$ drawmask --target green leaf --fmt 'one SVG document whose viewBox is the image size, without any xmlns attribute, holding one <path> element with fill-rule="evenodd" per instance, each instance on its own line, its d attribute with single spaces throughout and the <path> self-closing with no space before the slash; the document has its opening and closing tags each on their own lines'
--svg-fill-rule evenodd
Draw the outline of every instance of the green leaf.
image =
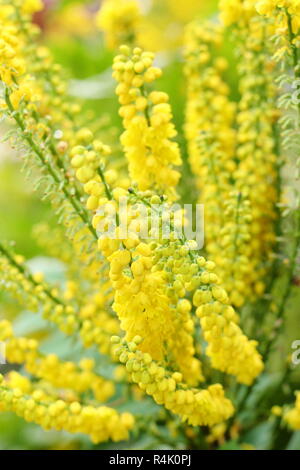
<svg viewBox="0 0 300 470">
<path fill-rule="evenodd" d="M 274 429 L 276 424 L 276 420 L 271 420 L 273 421 L 268 421 L 264 422 L 253 428 L 248 432 L 244 434 L 243 438 L 243 442 L 248 444 L 252 444 L 256 450 L 268 450 L 272 448 Z"/>
<path fill-rule="evenodd" d="M 265 374 L 261 375 L 258 380 L 256 384 L 254 385 L 253 390 L 247 401 L 247 408 L 255 409 L 259 403 L 263 400 L 265 400 L 274 395 L 274 394 L 279 387 L 282 380 L 283 373 L 279 372 L 281 373 Z"/>
</svg>

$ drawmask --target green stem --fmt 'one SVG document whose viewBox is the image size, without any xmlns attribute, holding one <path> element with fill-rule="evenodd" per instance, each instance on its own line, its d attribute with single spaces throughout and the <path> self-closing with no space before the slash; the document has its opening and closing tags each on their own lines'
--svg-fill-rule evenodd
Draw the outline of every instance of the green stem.
<svg viewBox="0 0 300 470">
<path fill-rule="evenodd" d="M 51 165 L 46 159 L 41 151 L 37 145 L 34 141 L 31 135 L 27 131 L 19 112 L 14 109 L 10 100 L 9 92 L 7 86 L 5 89 L 5 100 L 12 117 L 22 132 L 23 134 L 23 138 L 25 139 L 29 146 L 39 159 L 42 164 L 47 170 L 59 187 L 60 187 L 66 198 L 70 203 L 78 215 L 87 226 L 89 230 L 95 239 L 96 240 L 98 239 L 96 231 L 93 227 L 87 215 L 82 207 L 70 192 L 66 185 L 65 181 L 61 179 L 59 175 Z"/>
<path fill-rule="evenodd" d="M 39 287 L 42 285 L 43 289 L 43 291 L 48 297 L 50 299 L 57 304 L 61 305 L 65 305 L 63 301 L 59 299 L 50 292 L 43 284 L 41 284 L 35 280 L 31 273 L 22 265 L 18 263 L 15 259 L 4 246 L 0 243 L 0 252 L 9 262 L 9 263 L 17 269 L 34 287 Z"/>
<path fill-rule="evenodd" d="M 104 186 L 106 195 L 108 199 L 108 200 L 112 200 L 113 198 L 112 194 L 107 183 L 103 172 L 101 168 L 99 166 L 98 169 L 98 173 Z"/>
</svg>

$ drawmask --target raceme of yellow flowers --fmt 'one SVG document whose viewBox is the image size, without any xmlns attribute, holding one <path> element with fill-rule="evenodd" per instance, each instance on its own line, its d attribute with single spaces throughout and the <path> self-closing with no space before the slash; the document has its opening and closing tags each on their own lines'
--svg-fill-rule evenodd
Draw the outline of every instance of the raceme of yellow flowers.
<svg viewBox="0 0 300 470">
<path fill-rule="evenodd" d="M 161 193 L 172 196 L 173 188 L 177 185 L 180 175 L 172 166 L 181 164 L 181 159 L 178 144 L 172 140 L 176 135 L 176 131 L 171 121 L 172 115 L 169 99 L 166 93 L 156 91 L 148 92 L 149 85 L 161 76 L 161 70 L 153 66 L 154 54 L 147 52 L 143 52 L 140 48 L 136 48 L 132 51 L 124 45 L 121 49 L 122 54 L 115 57 L 113 68 L 113 75 L 119 84 L 116 90 L 121 107 L 119 113 L 122 118 L 125 131 L 121 137 L 121 141 L 129 166 L 129 172 L 132 180 L 137 182 L 139 187 L 142 191 L 152 188 Z"/>
<path fill-rule="evenodd" d="M 291 428 L 296 430 L 300 430 L 300 392 L 298 392 L 297 395 L 296 400 L 295 407 L 290 410 L 286 413 L 284 418 Z"/>
<path fill-rule="evenodd" d="M 188 26 L 186 36 L 186 60 L 185 70 L 188 86 L 188 95 L 185 132 L 188 142 L 191 165 L 196 175 L 200 193 L 200 200 L 208 209 L 206 225 L 207 251 L 220 269 L 219 273 L 230 295 L 231 302 L 238 307 L 242 306 L 247 298 L 261 295 L 265 289 L 264 282 L 267 264 L 270 260 L 275 239 L 276 209 L 277 198 L 275 185 L 278 174 L 276 165 L 274 125 L 276 118 L 274 107 L 274 91 L 272 69 L 265 46 L 264 36 L 266 27 L 259 17 L 246 21 L 249 16 L 249 3 L 223 1 L 221 5 L 223 15 L 231 13 L 234 4 L 240 5 L 233 18 L 236 22 L 234 33 L 244 51 L 239 54 L 240 90 L 241 99 L 238 107 L 230 100 L 229 89 L 222 76 L 228 65 L 220 55 L 220 48 L 224 31 L 221 26 L 195 22 Z M 230 242 L 230 253 L 224 255 L 219 243 L 220 234 L 224 225 L 226 209 L 219 201 L 226 201 L 232 191 L 239 191 L 249 198 L 251 221 L 242 227 L 240 218 L 234 225 L 236 218 L 232 218 L 232 239 L 237 242 Z M 222 265 L 231 269 L 232 259 L 240 259 L 234 274 L 222 269 Z M 246 267 L 248 281 L 247 287 L 243 281 Z M 223 245 L 229 242 L 225 237 Z"/>
<path fill-rule="evenodd" d="M 106 0 L 96 20 L 106 33 L 110 47 L 120 47 L 112 66 L 123 129 L 119 143 L 124 155 L 122 170 L 115 166 L 111 136 L 101 126 L 90 129 L 81 115 L 81 102 L 69 97 L 63 71 L 54 62 L 47 48 L 34 45 L 40 31 L 31 23 L 31 15 L 42 7 L 40 1 L 18 0 L 8 3 L 2 0 L 0 16 L 0 75 L 3 88 L 1 111 L 13 126 L 12 144 L 23 151 L 25 167 L 41 174 L 36 187 L 52 205 L 60 225 L 50 231 L 45 224 L 35 228 L 35 235 L 50 254 L 67 264 L 67 282 L 61 286 L 46 281 L 42 273 L 32 273 L 23 257 L 15 254 L 11 247 L 0 242 L 1 283 L 20 305 L 37 312 L 87 348 L 95 346 L 98 356 L 105 355 L 114 370 L 113 378 L 99 374 L 95 359 L 85 356 L 78 362 L 61 360 L 56 354 L 44 354 L 36 338 L 15 337 L 9 320 L 0 321 L 0 340 L 6 343 L 7 361 L 22 365 L 21 374 L 13 371 L 0 378 L 0 411 L 10 411 L 47 429 L 55 429 L 88 434 L 95 444 L 111 439 L 115 441 L 128 439 L 131 430 L 138 428 L 141 417 L 117 410 L 115 382 L 120 382 L 124 395 L 134 391 L 137 397 L 149 396 L 188 425 L 209 427 L 221 424 L 234 415 L 234 404 L 226 395 L 226 380 L 216 384 L 216 370 L 249 387 L 265 368 L 258 342 L 247 337 L 240 324 L 239 309 L 247 302 L 253 302 L 265 291 L 275 243 L 278 194 L 276 188 L 278 172 L 274 130 L 278 115 L 275 108 L 276 91 L 272 83 L 274 66 L 264 39 L 274 27 L 255 13 L 271 14 L 274 9 L 265 6 L 275 2 L 246 2 L 223 0 L 221 6 L 223 25 L 194 21 L 187 27 L 185 42 L 185 71 L 187 94 L 185 130 L 190 164 L 196 180 L 199 201 L 204 203 L 206 212 L 206 253 L 199 250 L 196 242 L 178 234 L 178 225 L 186 224 L 184 210 L 171 211 L 173 203 L 178 201 L 182 159 L 168 94 L 157 89 L 156 82 L 162 75 L 153 53 L 141 48 L 137 35 L 140 14 L 135 1 Z M 224 78 L 228 64 L 221 51 L 227 23 L 232 25 L 242 53 L 238 64 L 240 100 L 236 103 Z M 155 206 L 159 232 L 154 232 L 137 208 L 141 204 L 149 216 Z M 128 203 L 125 212 L 128 230 L 123 234 L 120 216 L 124 197 Z M 291 426 L 298 428 L 297 402 L 296 409 L 288 412 L 286 419 Z M 171 229 L 167 238 L 162 228 L 166 219 L 170 220 Z M 113 236 L 104 236 L 113 225 Z M 61 245 L 59 250 L 53 241 L 54 237 Z"/>
</svg>

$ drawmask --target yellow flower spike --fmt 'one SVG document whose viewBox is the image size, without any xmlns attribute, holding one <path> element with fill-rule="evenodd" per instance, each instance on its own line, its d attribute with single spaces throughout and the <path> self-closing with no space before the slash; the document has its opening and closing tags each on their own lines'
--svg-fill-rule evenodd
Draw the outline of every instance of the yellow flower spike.
<svg viewBox="0 0 300 470">
<path fill-rule="evenodd" d="M 37 341 L 25 337 L 18 338 L 13 336 L 12 328 L 8 321 L 2 321 L 0 324 L 0 340 L 6 339 L 6 356 L 8 361 L 12 363 L 24 364 L 27 371 L 31 374 L 50 383 L 57 388 L 67 388 L 81 393 L 87 390 L 92 389 L 98 401 L 104 401 L 111 397 L 114 393 L 114 387 L 113 383 L 104 379 L 100 376 L 94 373 L 94 361 L 90 359 L 82 359 L 78 367 L 75 363 L 60 361 L 56 354 L 44 355 L 38 351 L 38 345 Z"/>
<path fill-rule="evenodd" d="M 135 422 L 134 417 L 129 413 L 124 413 L 120 414 L 112 408 L 104 406 L 97 407 L 80 405 L 77 401 L 69 404 L 62 400 L 56 400 L 45 393 L 38 401 L 35 394 L 23 393 L 20 389 L 10 388 L 8 383 L 3 386 L 3 382 L 0 386 L 0 399 L 3 410 L 15 412 L 29 422 L 34 422 L 46 430 L 51 429 L 61 430 L 62 429 L 72 433 L 76 433 L 80 432 L 89 435 L 95 444 L 111 439 L 116 442 L 121 440 L 128 439 L 130 430 L 133 429 Z"/>
<path fill-rule="evenodd" d="M 161 74 L 161 70 L 153 65 L 154 55 L 137 48 L 132 51 L 129 47 L 125 51 L 121 48 L 120 55 L 115 57 L 113 68 L 113 76 L 119 83 L 116 90 L 120 104 L 120 114 L 123 120 L 125 130 L 121 138 L 122 143 L 129 166 L 129 170 L 132 180 L 137 182 L 141 190 L 146 190 L 155 186 L 157 190 L 174 198 L 176 186 L 180 176 L 175 167 L 181 165 L 181 159 L 178 144 L 172 140 L 176 135 L 176 131 L 172 122 L 172 112 L 166 93 L 152 92 L 148 95 L 147 87 L 142 84 L 154 82 Z M 133 62 L 133 58 L 138 58 L 138 62 Z"/>
<path fill-rule="evenodd" d="M 190 388 L 185 384 L 180 381 L 182 377 L 180 373 L 172 373 L 155 363 L 149 354 L 144 354 L 140 351 L 134 352 L 134 359 L 126 359 L 128 344 L 123 341 L 121 345 L 116 352 L 116 355 L 126 363 L 127 370 L 132 368 L 127 366 L 134 360 L 138 361 L 140 368 L 138 372 L 130 372 L 134 382 L 138 384 L 140 388 L 153 397 L 158 404 L 163 404 L 167 409 L 180 416 L 182 420 L 194 426 L 205 425 L 213 425 L 222 422 L 230 417 L 234 411 L 230 400 L 226 399 L 221 385 L 217 384 L 202 390 Z"/>
<path fill-rule="evenodd" d="M 273 36 L 275 26 L 257 15 L 256 7 L 260 3 L 260 8 L 270 2 L 259 2 L 252 0 L 248 2 L 242 2 L 238 0 L 223 0 L 220 6 L 223 13 L 230 21 L 235 32 L 235 36 L 244 52 L 240 57 L 239 64 L 240 83 L 239 87 L 241 96 L 237 114 L 237 146 L 236 153 L 239 163 L 234 175 L 236 181 L 235 188 L 242 193 L 247 187 L 251 219 L 248 225 L 249 242 L 245 254 L 247 258 L 251 259 L 252 272 L 245 273 L 244 277 L 250 275 L 249 281 L 252 285 L 252 297 L 257 297 L 265 290 L 262 281 L 267 275 L 266 265 L 270 264 L 276 236 L 276 220 L 278 216 L 276 202 L 278 197 L 276 184 L 279 170 L 276 161 L 276 138 L 274 134 L 274 124 L 277 112 L 274 106 L 276 93 L 274 72 L 274 64 L 271 59 L 272 53 L 272 47 L 265 40 L 265 36 Z M 238 291 L 245 290 L 240 283 L 240 289 L 233 288 L 232 296 L 235 300 L 235 305 L 240 307 L 243 303 L 243 298 Z M 259 93 L 255 83 L 256 73 L 260 74 Z"/>
</svg>

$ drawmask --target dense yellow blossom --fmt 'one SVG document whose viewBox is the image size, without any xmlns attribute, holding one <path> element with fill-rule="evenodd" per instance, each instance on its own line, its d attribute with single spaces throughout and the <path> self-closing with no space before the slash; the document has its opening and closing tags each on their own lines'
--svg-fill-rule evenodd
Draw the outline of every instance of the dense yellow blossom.
<svg viewBox="0 0 300 470">
<path fill-rule="evenodd" d="M 112 382 L 105 380 L 93 372 L 95 365 L 93 360 L 88 358 L 83 358 L 78 365 L 70 361 L 66 362 L 62 362 L 55 354 L 43 355 L 38 349 L 38 342 L 34 339 L 23 337 L 16 337 L 12 334 L 7 338 L 10 327 L 9 323 L 5 320 L 0 322 L 0 341 L 6 340 L 6 358 L 10 363 L 23 364 L 28 372 L 39 379 L 43 379 L 50 383 L 57 388 L 66 388 L 81 393 L 87 390 L 91 389 L 98 401 L 104 401 L 111 397 L 114 393 L 114 386 Z"/>
<path fill-rule="evenodd" d="M 129 431 L 134 427 L 134 417 L 129 413 L 124 413 L 120 414 L 115 410 L 105 406 L 95 407 L 82 405 L 78 402 L 66 403 L 63 399 L 56 400 L 42 391 L 37 389 L 31 393 L 24 393 L 18 388 L 10 388 L 9 383 L 4 382 L 2 376 L 0 376 L 0 405 L 2 411 L 13 411 L 19 416 L 23 417 L 26 421 L 37 423 L 44 429 L 48 430 L 52 429 L 61 430 L 63 429 L 73 433 L 81 432 L 90 435 L 92 442 L 97 443 L 109 440 L 117 441 L 128 439 Z"/>
<path fill-rule="evenodd" d="M 177 134 L 172 121 L 172 113 L 168 95 L 162 92 L 153 91 L 149 93 L 148 86 L 162 75 L 161 69 L 153 65 L 154 54 L 143 51 L 139 48 L 131 49 L 125 46 L 120 49 L 120 55 L 115 57 L 113 68 L 113 76 L 119 83 L 116 90 L 121 107 L 119 113 L 122 118 L 125 131 L 121 137 L 121 141 L 129 164 L 129 170 L 132 180 L 137 183 L 142 191 L 154 188 L 169 195 L 174 195 L 174 190 L 181 174 L 173 168 L 181 164 L 181 159 L 178 144 L 172 140 Z"/>
<path fill-rule="evenodd" d="M 78 320 L 74 317 L 75 310 L 73 306 L 65 304 L 57 295 L 58 293 L 56 289 L 53 289 L 45 282 L 41 273 L 32 274 L 27 268 L 24 262 L 24 258 L 20 256 L 16 256 L 0 245 L 0 264 L 2 273 L 2 278 L 6 285 L 6 287 L 18 300 L 22 301 L 26 298 L 27 307 L 32 309 L 32 311 L 37 311 L 42 306 L 44 317 L 59 325 L 62 331 L 71 334 L 78 326 Z"/>
<path fill-rule="evenodd" d="M 228 198 L 224 204 L 223 208 L 224 212 L 223 219 L 224 226 L 220 232 L 220 242 L 222 253 L 220 252 L 216 260 L 218 273 L 228 293 L 231 304 L 237 307 L 241 307 L 245 303 L 246 299 L 251 298 L 252 292 L 252 286 L 256 281 L 256 276 L 255 267 L 251 258 L 251 247 L 249 243 L 251 239 L 250 225 L 252 220 L 250 200 L 239 192 L 229 193 Z M 247 277 L 247 282 L 244 281 Z"/>
<path fill-rule="evenodd" d="M 126 331 L 126 337 L 129 341 L 137 335 L 144 335 L 145 339 L 142 345 L 142 350 L 152 355 L 155 360 L 162 360 L 167 354 L 183 374 L 186 381 L 194 384 L 202 379 L 200 364 L 198 360 L 194 357 L 195 351 L 193 338 L 191 334 L 194 330 L 189 310 L 179 303 L 173 306 L 166 292 L 166 281 L 164 272 L 158 272 L 153 269 L 153 262 L 151 258 L 151 251 L 146 244 L 139 243 L 132 254 L 128 251 L 117 251 L 110 257 L 111 265 L 110 275 L 116 292 L 113 306 L 121 321 L 121 328 Z M 132 277 L 122 273 L 125 267 L 131 269 Z M 131 257 L 136 260 L 130 263 Z"/>
<path fill-rule="evenodd" d="M 235 110 L 236 106 L 229 98 L 229 89 L 222 76 L 228 65 L 225 59 L 219 56 L 219 49 L 222 42 L 223 29 L 218 24 L 194 22 L 187 27 L 185 42 L 185 56 L 187 61 L 185 67 L 185 73 L 188 85 L 185 130 L 189 151 L 189 158 L 200 192 L 199 201 L 205 205 L 205 225 L 206 249 L 210 256 L 220 268 L 220 275 L 228 291 L 236 288 L 232 278 L 232 274 L 226 272 L 225 265 L 231 266 L 234 254 L 224 258 L 223 246 L 227 238 L 222 237 L 222 228 L 238 230 L 234 217 L 226 217 L 229 224 L 224 227 L 226 210 L 225 203 L 228 199 L 230 192 L 234 189 L 232 185 L 232 175 L 236 168 L 235 150 L 236 132 L 234 128 Z M 238 303 L 233 303 L 240 306 L 244 299 L 240 298 Z"/>
<path fill-rule="evenodd" d="M 220 0 L 220 13 L 221 19 L 224 23 L 227 26 L 237 22 L 247 23 L 256 13 L 255 7 L 258 0 L 249 0 L 245 1 L 241 0 Z"/>
<path fill-rule="evenodd" d="M 143 338 L 136 336 L 131 343 L 122 342 L 120 346 L 116 349 L 116 353 L 122 363 L 126 364 L 126 368 L 131 375 L 133 381 L 139 385 L 147 394 L 151 395 L 158 404 L 163 404 L 169 410 L 181 416 L 182 420 L 187 422 L 195 426 L 204 425 L 211 426 L 224 420 L 229 418 L 234 411 L 231 402 L 225 398 L 223 389 L 220 384 L 215 384 L 204 390 L 189 388 L 186 384 L 182 383 L 182 374 L 175 372 L 171 373 L 158 363 L 154 361 L 149 353 L 144 353 L 135 350 Z M 119 338 L 113 338 L 114 341 L 118 342 Z"/>
</svg>

